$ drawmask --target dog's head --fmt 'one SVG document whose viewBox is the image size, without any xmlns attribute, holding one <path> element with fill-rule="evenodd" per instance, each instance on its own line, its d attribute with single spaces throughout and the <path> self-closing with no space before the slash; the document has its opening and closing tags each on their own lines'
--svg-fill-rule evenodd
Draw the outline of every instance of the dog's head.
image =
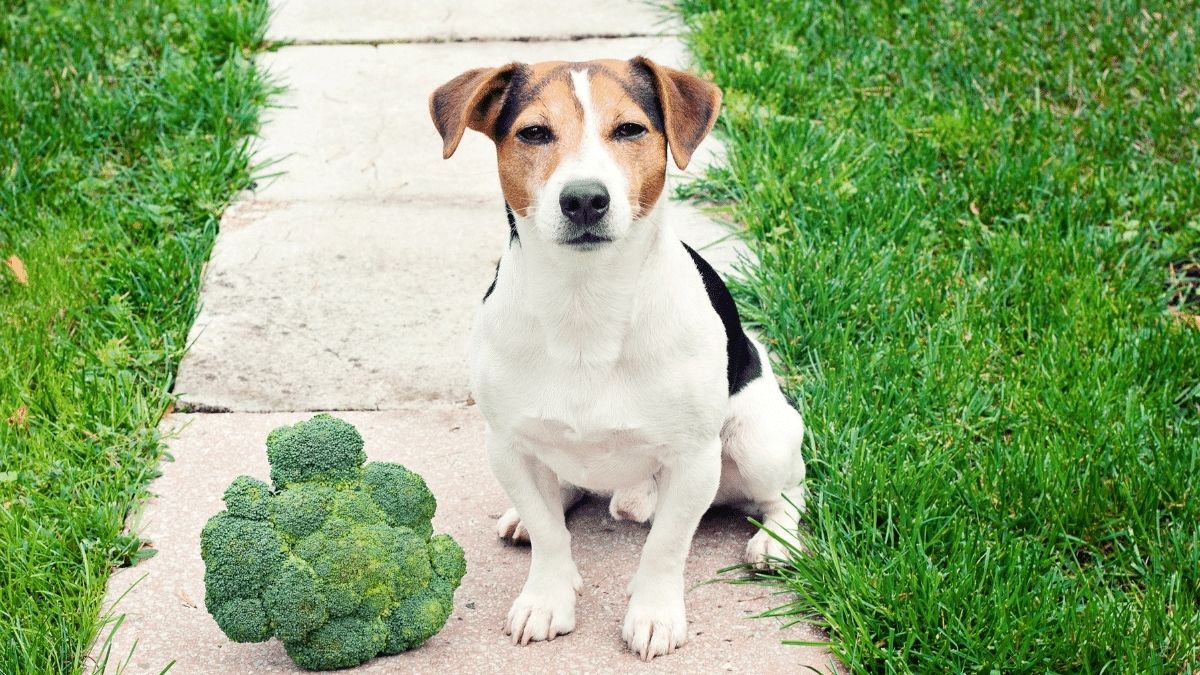
<svg viewBox="0 0 1200 675">
<path fill-rule="evenodd" d="M 522 220 L 532 223 L 535 236 L 547 242 L 585 252 L 626 238 L 637 221 L 651 211 L 665 189 L 667 149 L 682 170 L 716 121 L 722 94 L 716 86 L 686 72 L 660 66 L 640 56 L 629 61 L 608 60 L 577 63 L 549 62 L 530 65 L 517 63 L 467 71 L 437 89 L 430 98 L 431 116 L 444 142 L 444 157 L 451 157 L 468 127 L 486 134 L 496 144 L 501 186 L 507 203 Z"/>
</svg>

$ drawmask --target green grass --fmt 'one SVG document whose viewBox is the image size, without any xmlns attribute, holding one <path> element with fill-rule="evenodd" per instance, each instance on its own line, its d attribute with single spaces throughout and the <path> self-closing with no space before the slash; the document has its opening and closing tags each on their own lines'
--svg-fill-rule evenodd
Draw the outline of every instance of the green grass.
<svg viewBox="0 0 1200 675">
<path fill-rule="evenodd" d="M 84 658 L 99 625 L 98 616 L 109 570 L 139 557 L 140 541 L 121 533 L 127 510 L 141 497 L 163 448 L 156 426 L 171 400 L 168 390 L 193 317 L 201 267 L 210 250 L 221 211 L 236 189 L 249 180 L 244 136 L 252 132 L 269 88 L 249 59 L 261 43 L 267 13 L 264 0 L 123 0 L 115 3 L 4 0 L 0 14 L 0 261 L 17 256 L 29 275 L 23 285 L 6 265 L 0 269 L 0 673 L 72 672 L 89 667 Z"/>
<path fill-rule="evenodd" d="M 780 613 L 827 626 L 834 651 L 860 672 L 1174 672 L 1195 670 L 1200 659 L 1200 330 L 1172 313 L 1200 313 L 1183 289 L 1169 287 L 1170 269 L 1200 262 L 1200 7 L 1190 1 L 888 2 L 681 0 L 695 56 L 727 93 L 721 128 L 729 144 L 729 163 L 691 191 L 730 206 L 762 263 L 735 292 L 778 356 L 810 423 L 810 555 L 766 581 L 796 593 Z"/>
</svg>

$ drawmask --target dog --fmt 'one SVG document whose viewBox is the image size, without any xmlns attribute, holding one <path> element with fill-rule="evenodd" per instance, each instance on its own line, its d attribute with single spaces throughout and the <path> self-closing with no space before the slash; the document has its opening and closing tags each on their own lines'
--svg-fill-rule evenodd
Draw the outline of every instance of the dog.
<svg viewBox="0 0 1200 675">
<path fill-rule="evenodd" d="M 497 522 L 500 537 L 532 544 L 530 573 L 504 624 L 514 644 L 551 639 L 573 631 L 580 583 L 564 514 L 587 492 L 611 495 L 610 510 L 614 518 L 653 523 L 628 590 L 629 602 L 621 633 L 631 650 L 645 660 L 668 654 L 687 642 L 683 566 L 701 516 L 714 504 L 742 505 L 793 546 L 804 505 L 803 419 L 774 379 L 766 349 L 743 330 L 733 299 L 716 271 L 672 232 L 665 190 L 668 154 L 682 170 L 717 120 L 722 94 L 713 83 L 640 57 L 625 61 L 518 63 L 467 71 L 435 90 L 428 105 L 448 160 L 469 127 L 494 141 L 511 235 L 477 313 L 470 340 L 471 390 L 485 421 L 489 464 L 513 505 Z M 787 555 L 789 547 L 761 530 L 747 543 L 746 558 L 759 566 Z"/>
</svg>

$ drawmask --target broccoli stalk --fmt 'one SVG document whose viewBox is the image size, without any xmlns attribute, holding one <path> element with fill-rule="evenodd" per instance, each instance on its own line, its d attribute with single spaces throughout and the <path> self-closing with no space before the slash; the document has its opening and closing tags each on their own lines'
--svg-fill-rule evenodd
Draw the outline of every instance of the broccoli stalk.
<svg viewBox="0 0 1200 675">
<path fill-rule="evenodd" d="M 436 501 L 421 477 L 397 464 L 364 463 L 363 440 L 354 426 L 324 413 L 294 426 L 278 428 L 267 437 L 267 451 L 274 487 L 246 475 L 235 479 L 224 494 L 226 510 L 210 518 L 201 535 L 201 555 L 205 563 L 206 607 L 226 635 L 236 642 L 256 642 L 279 637 L 291 658 L 303 668 L 322 670 L 354 666 L 381 654 L 394 654 L 419 646 L 443 627 L 453 609 L 453 595 L 467 569 L 463 551 L 449 535 L 431 533 Z"/>
</svg>

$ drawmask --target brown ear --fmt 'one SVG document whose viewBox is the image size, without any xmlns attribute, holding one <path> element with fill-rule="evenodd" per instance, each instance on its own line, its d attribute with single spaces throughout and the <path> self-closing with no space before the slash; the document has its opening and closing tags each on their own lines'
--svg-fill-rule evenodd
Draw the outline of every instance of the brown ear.
<svg viewBox="0 0 1200 675">
<path fill-rule="evenodd" d="M 716 85 L 689 73 L 659 65 L 643 57 L 636 57 L 630 61 L 634 67 L 647 69 L 654 79 L 664 118 L 664 127 L 672 157 L 679 169 L 685 169 L 697 147 L 711 130 L 717 118 L 723 94 Z"/>
<path fill-rule="evenodd" d="M 444 142 L 443 157 L 448 158 L 455 152 L 466 129 L 470 128 L 490 134 L 490 126 L 498 114 L 503 97 L 513 73 L 520 65 L 513 63 L 497 68 L 483 68 L 466 71 L 435 90 L 429 98 L 429 108 L 433 122 Z"/>
</svg>

